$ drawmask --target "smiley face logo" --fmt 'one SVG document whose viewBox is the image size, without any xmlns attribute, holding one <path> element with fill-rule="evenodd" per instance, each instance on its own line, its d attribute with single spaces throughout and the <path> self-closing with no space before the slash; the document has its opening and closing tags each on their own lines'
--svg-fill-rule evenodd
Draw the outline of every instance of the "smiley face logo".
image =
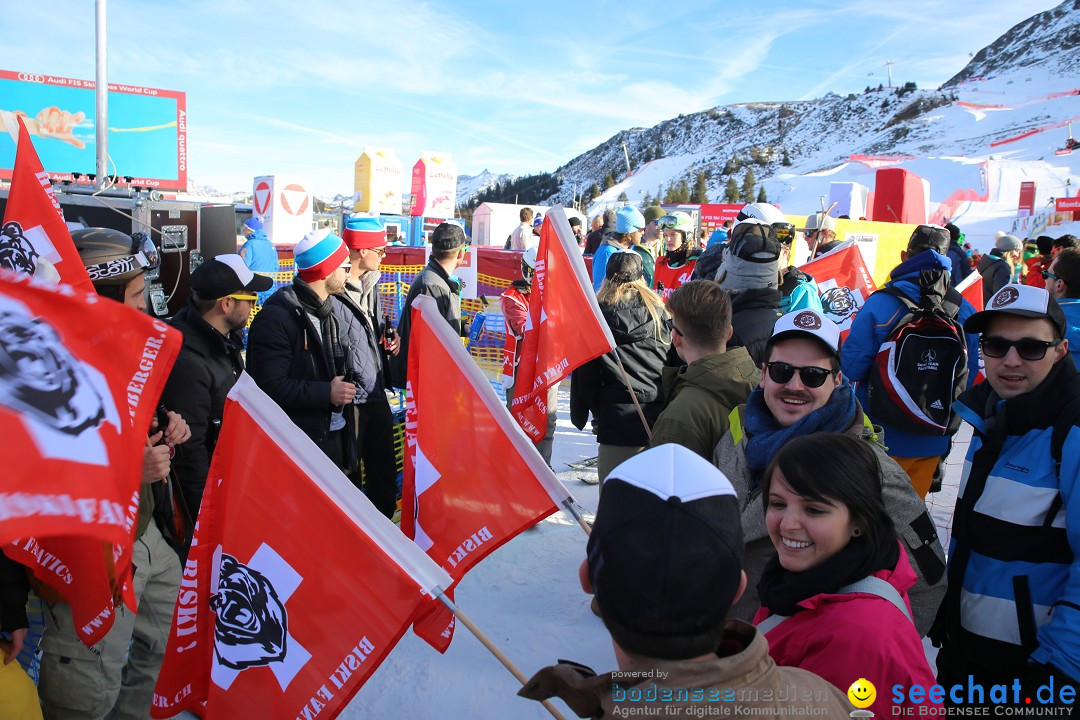
<svg viewBox="0 0 1080 720">
<path fill-rule="evenodd" d="M 849 701 L 857 708 L 864 709 L 873 704 L 876 698 L 876 688 L 871 682 L 864 678 L 859 678 L 848 689 L 847 694 Z"/>
</svg>

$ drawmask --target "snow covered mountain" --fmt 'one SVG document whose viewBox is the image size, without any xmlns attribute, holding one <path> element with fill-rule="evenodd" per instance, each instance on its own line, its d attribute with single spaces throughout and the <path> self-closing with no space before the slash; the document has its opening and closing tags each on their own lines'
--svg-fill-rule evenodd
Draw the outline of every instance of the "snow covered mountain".
<svg viewBox="0 0 1080 720">
<path fill-rule="evenodd" d="M 486 169 L 476 176 L 459 175 L 457 182 L 457 196 L 456 201 L 459 206 L 467 204 L 474 196 L 483 191 L 491 188 L 498 184 L 515 180 L 518 176 L 507 174 L 495 175 Z"/>
<path fill-rule="evenodd" d="M 990 76 L 1018 68 L 1037 67 L 1039 71 L 1065 77 L 1075 77 L 1080 69 L 1080 0 L 1067 0 L 1055 8 L 1035 15 L 1016 25 L 988 46 L 979 51 L 963 70 L 944 84 L 946 88 L 972 78 Z"/>
<path fill-rule="evenodd" d="M 965 218 L 969 237 L 981 246 L 999 229 L 1013 229 L 1020 181 L 1037 182 L 1036 207 L 1045 206 L 1054 197 L 1073 193 L 1080 182 L 1080 153 L 1058 157 L 1054 151 L 1064 146 L 1070 121 L 1080 121 L 1080 52 L 1080 0 L 1068 0 L 1054 9 L 1037 15 L 1009 30 L 972 59 L 969 65 L 939 89 L 883 88 L 845 96 L 830 94 L 813 101 L 763 102 L 723 106 L 662 122 L 651 128 L 628 128 L 558 169 L 563 189 L 548 201 L 570 203 L 574 186 L 601 185 L 609 173 L 617 183 L 594 199 L 590 211 L 615 203 L 624 195 L 633 203 L 655 199 L 682 180 L 691 188 L 700 173 L 706 174 L 708 201 L 723 202 L 730 178 L 741 190 L 748 170 L 752 169 L 757 190 L 764 186 L 769 201 L 781 203 L 787 212 L 808 213 L 817 210 L 832 181 L 859 182 L 872 188 L 876 169 L 885 165 L 905 167 L 931 182 L 931 199 L 952 219 Z M 631 162 L 632 174 L 627 174 L 623 143 Z"/>
</svg>

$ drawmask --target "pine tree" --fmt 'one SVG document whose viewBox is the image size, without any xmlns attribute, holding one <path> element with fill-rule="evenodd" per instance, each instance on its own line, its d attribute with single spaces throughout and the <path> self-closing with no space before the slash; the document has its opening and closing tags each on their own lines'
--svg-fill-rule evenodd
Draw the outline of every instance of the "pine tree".
<svg viewBox="0 0 1080 720">
<path fill-rule="evenodd" d="M 725 202 L 731 204 L 737 203 L 739 200 L 739 189 L 734 176 L 729 176 L 725 186 Z"/>
<path fill-rule="evenodd" d="M 646 192 L 642 199 L 642 206 L 647 208 L 654 204 L 654 202 L 650 194 Z"/>
<path fill-rule="evenodd" d="M 615 185 L 615 180 L 610 172 L 605 175 L 603 182 L 603 188 L 605 191 L 609 189 Z"/>
<path fill-rule="evenodd" d="M 704 172 L 699 172 L 696 177 L 692 193 L 690 197 L 690 202 L 699 204 L 708 203 L 708 198 L 706 176 Z"/>
<path fill-rule="evenodd" d="M 741 197 L 744 202 L 750 203 L 754 202 L 754 193 L 756 180 L 752 168 L 747 168 L 741 188 Z"/>
<path fill-rule="evenodd" d="M 591 198 L 595 198 L 600 194 L 600 190 L 596 182 L 592 183 L 586 192 L 586 194 Z"/>
<path fill-rule="evenodd" d="M 653 149 L 650 147 L 646 147 L 644 155 L 644 162 L 647 163 L 653 160 Z"/>
<path fill-rule="evenodd" d="M 619 201 L 627 202 L 629 201 L 629 197 L 627 196 L 626 192 L 621 192 L 617 199 Z"/>
<path fill-rule="evenodd" d="M 756 202 L 761 203 L 767 203 L 768 201 L 765 189 L 763 185 L 759 188 Z"/>
<path fill-rule="evenodd" d="M 782 157 L 782 166 L 792 166 L 788 152 L 784 147 Z"/>
</svg>

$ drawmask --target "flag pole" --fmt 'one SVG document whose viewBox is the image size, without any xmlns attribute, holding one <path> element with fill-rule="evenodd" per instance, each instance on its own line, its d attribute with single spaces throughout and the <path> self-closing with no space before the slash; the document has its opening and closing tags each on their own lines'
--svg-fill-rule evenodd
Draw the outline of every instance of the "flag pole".
<svg viewBox="0 0 1080 720">
<path fill-rule="evenodd" d="M 630 396 L 646 431 L 647 437 L 651 440 L 652 437 L 651 428 L 645 416 L 642 408 L 634 392 L 630 379 L 616 347 L 612 352 L 615 358 Z"/>
<path fill-rule="evenodd" d="M 465 626 L 514 676 L 524 687 L 529 680 L 490 639 L 461 611 L 459 607 L 440 590 L 437 597 L 455 617 L 462 622 Z M 567 720 L 548 700 L 543 700 L 542 704 L 556 720 Z"/>
<path fill-rule="evenodd" d="M 578 510 L 571 498 L 565 498 L 562 502 L 568 513 L 575 519 L 585 532 L 587 536 L 591 536 L 591 527 Z"/>
</svg>

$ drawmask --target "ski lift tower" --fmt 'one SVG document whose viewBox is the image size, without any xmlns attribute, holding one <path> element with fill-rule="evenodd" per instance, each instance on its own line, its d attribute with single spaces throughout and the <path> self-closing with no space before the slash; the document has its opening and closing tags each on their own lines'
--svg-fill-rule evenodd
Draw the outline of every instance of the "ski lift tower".
<svg viewBox="0 0 1080 720">
<path fill-rule="evenodd" d="M 896 63 L 891 60 L 887 60 L 884 66 L 887 70 L 888 76 L 888 87 L 892 90 L 891 71 L 891 66 Z"/>
</svg>

